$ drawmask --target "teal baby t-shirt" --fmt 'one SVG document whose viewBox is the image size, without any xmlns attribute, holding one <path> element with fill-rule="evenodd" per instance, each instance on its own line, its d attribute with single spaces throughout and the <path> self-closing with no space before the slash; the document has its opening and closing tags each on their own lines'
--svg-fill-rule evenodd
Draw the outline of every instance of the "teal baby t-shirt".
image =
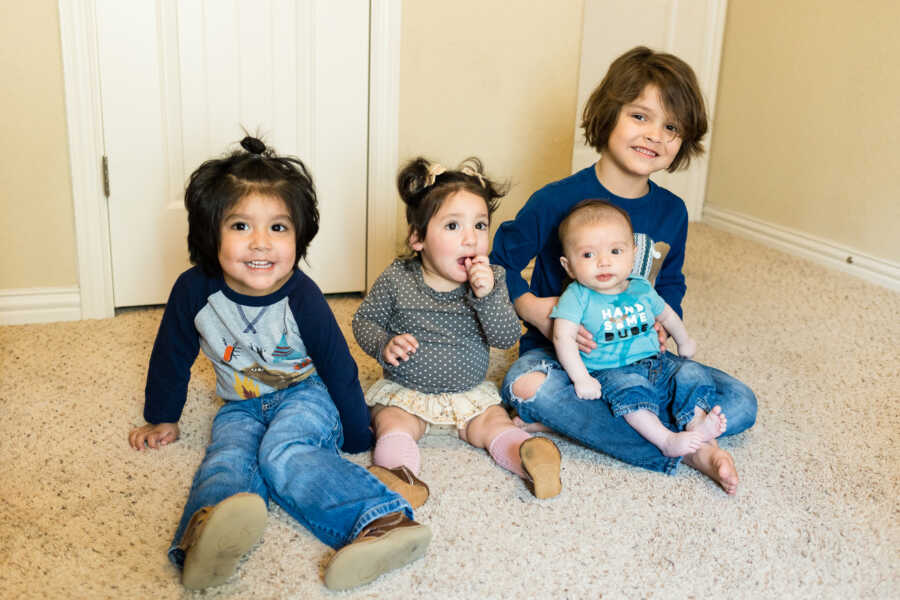
<svg viewBox="0 0 900 600">
<path fill-rule="evenodd" d="M 619 294 L 602 294 L 573 281 L 566 289 L 551 313 L 550 318 L 560 318 L 583 325 L 590 331 L 597 346 L 590 354 L 580 353 L 585 365 L 589 371 L 620 367 L 660 353 L 658 336 L 654 328 L 655 317 L 664 311 L 665 303 L 646 279 L 630 276 L 628 289 Z"/>
</svg>

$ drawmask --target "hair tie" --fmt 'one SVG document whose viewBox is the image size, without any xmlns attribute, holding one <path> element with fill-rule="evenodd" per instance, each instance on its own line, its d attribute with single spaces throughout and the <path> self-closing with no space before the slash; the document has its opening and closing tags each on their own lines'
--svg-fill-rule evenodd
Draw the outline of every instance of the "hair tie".
<svg viewBox="0 0 900 600">
<path fill-rule="evenodd" d="M 266 145 L 260 140 L 253 137 L 247 136 L 241 140 L 240 145 L 248 152 L 255 155 L 262 155 L 266 150 Z"/>
<path fill-rule="evenodd" d="M 446 168 L 438 163 L 431 163 L 428 168 L 427 174 L 424 187 L 428 187 L 433 186 L 436 180 L 436 177 L 446 172 Z"/>
<path fill-rule="evenodd" d="M 463 165 L 459 170 L 464 174 L 471 177 L 476 177 L 479 181 L 482 187 L 487 188 L 484 178 L 482 174 L 474 169 L 468 165 Z"/>
</svg>

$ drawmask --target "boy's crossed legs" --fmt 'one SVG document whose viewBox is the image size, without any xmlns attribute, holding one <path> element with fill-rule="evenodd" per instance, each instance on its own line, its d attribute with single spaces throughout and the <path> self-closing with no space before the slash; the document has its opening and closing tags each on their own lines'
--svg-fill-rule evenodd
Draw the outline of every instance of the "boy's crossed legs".
<svg viewBox="0 0 900 600">
<path fill-rule="evenodd" d="M 607 404 L 579 399 L 565 371 L 549 349 L 537 348 L 522 355 L 508 372 L 501 389 L 501 396 L 520 414 L 514 420 L 516 425 L 530 432 L 559 432 L 595 450 L 601 451 L 630 464 L 661 472 L 671 472 L 677 464 L 672 458 L 665 457 L 623 420 L 614 418 Z M 719 447 L 714 439 L 700 445 L 696 451 L 683 456 L 684 463 L 699 471 L 717 483 L 729 494 L 735 494 L 739 480 L 732 456 Z M 737 433 L 751 426 L 755 418 L 756 399 L 748 388 L 733 378 L 707 367 L 712 372 L 717 391 L 715 399 L 718 404 L 736 403 L 737 415 L 747 415 L 730 433 Z M 727 397 L 721 396 L 722 383 L 714 376 L 718 373 L 733 384 L 729 389 L 735 392 Z"/>
</svg>

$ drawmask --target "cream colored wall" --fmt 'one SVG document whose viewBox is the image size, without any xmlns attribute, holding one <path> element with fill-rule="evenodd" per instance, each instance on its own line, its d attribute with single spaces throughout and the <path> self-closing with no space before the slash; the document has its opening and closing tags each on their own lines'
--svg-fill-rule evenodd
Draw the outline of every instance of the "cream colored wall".
<svg viewBox="0 0 900 600">
<path fill-rule="evenodd" d="M 895 106 L 900 93 L 900 38 L 893 30 L 900 17 L 900 4 L 872 1 L 862 12 L 841 1 L 731 0 L 729 7 L 706 202 L 843 244 L 884 259 L 900 261 L 900 204 L 896 197 L 896 177 L 900 170 L 900 113 Z M 452 164 L 473 153 L 481 157 L 492 175 L 511 180 L 514 186 L 495 217 L 494 226 L 512 216 L 536 188 L 568 174 L 572 146 L 583 2 L 405 0 L 403 7 L 403 38 L 401 56 L 399 152 L 401 161 L 422 154 Z M 0 103 L 5 141 L 0 147 L 0 225 L 5 251 L 0 254 L 0 289 L 78 285 L 57 8 L 53 0 L 8 4 L 0 34 L 0 73 L 5 81 Z"/>
<path fill-rule="evenodd" d="M 0 95 L 0 113 L 3 123 L 0 147 L 0 232 L 3 248 L 0 254 L 0 289 L 10 289 L 75 286 L 78 280 L 75 251 L 75 241 L 57 4 L 54 0 L 32 0 L 5 3 L 0 28 L 0 75 L 3 91 Z"/>
<path fill-rule="evenodd" d="M 490 176 L 509 181 L 514 185 L 493 218 L 493 228 L 514 215 L 532 193 L 542 185 L 570 174 L 582 23 L 583 1 L 550 2 L 537 0 L 508 2 L 504 0 L 404 0 L 400 74 L 399 156 L 401 163 L 420 154 L 451 167 L 471 154 L 481 158 Z M 402 246 L 407 232 L 403 204 L 398 198 L 401 239 L 398 243 Z"/>
<path fill-rule="evenodd" d="M 842 0 L 733 0 L 729 2 L 706 202 L 712 205 L 826 239 L 880 258 L 900 262 L 900 199 L 898 177 L 900 173 L 900 39 L 900 3 L 885 1 L 853 3 Z"/>
</svg>

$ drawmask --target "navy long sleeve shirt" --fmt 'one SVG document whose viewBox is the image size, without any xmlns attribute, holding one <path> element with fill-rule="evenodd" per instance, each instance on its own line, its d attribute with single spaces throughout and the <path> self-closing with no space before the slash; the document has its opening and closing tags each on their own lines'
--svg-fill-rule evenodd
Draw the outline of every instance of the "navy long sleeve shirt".
<svg viewBox="0 0 900 600">
<path fill-rule="evenodd" d="M 373 438 L 369 425 L 369 416 L 358 378 L 358 368 L 323 294 L 310 278 L 296 268 L 289 280 L 275 293 L 258 297 L 239 294 L 227 287 L 222 277 L 208 277 L 196 266 L 183 273 L 174 285 L 166 306 L 151 356 L 145 392 L 144 417 L 148 423 L 178 422 L 185 404 L 191 367 L 201 349 L 212 362 L 217 378 L 217 394 L 226 401 L 241 401 L 295 385 L 314 372 L 320 376 L 339 412 L 344 435 L 343 450 L 357 453 L 371 447 Z"/>
<path fill-rule="evenodd" d="M 566 178 L 549 184 L 534 193 L 513 220 L 502 223 L 495 234 L 490 261 L 506 268 L 506 279 L 511 301 L 529 291 L 538 297 L 560 296 L 565 274 L 559 260 L 563 253 L 557 230 L 562 220 L 578 202 L 588 199 L 602 199 L 620 207 L 629 213 L 637 237 L 646 236 L 660 256 L 661 265 L 655 279 L 655 291 L 681 316 L 681 303 L 686 290 L 683 267 L 688 224 L 688 215 L 683 200 L 649 180 L 649 192 L 640 198 L 622 198 L 608 191 L 597 178 L 593 164 Z M 553 346 L 533 325 L 526 323 L 527 331 L 520 341 L 520 353 L 539 347 Z M 649 258 L 644 266 L 638 265 L 634 273 L 652 280 L 651 268 L 656 271 Z M 520 274 L 532 258 L 536 258 L 530 284 Z"/>
</svg>

